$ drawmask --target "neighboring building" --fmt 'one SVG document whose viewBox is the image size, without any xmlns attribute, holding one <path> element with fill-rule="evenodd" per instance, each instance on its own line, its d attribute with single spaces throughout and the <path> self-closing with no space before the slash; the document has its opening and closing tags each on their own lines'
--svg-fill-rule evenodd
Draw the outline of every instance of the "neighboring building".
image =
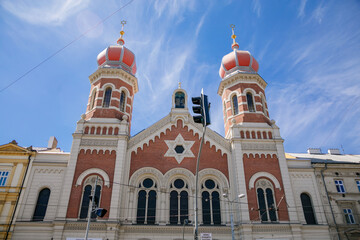
<svg viewBox="0 0 360 240">
<path fill-rule="evenodd" d="M 307 154 L 288 154 L 299 160 L 311 161 L 311 165 L 314 170 L 321 196 L 321 202 L 324 207 L 326 217 L 329 224 L 333 239 L 344 239 L 351 240 L 360 239 L 360 220 L 359 216 L 360 210 L 360 155 L 349 155 L 341 154 L 338 149 L 329 149 L 327 154 L 322 154 L 320 149 L 309 149 Z"/>
<path fill-rule="evenodd" d="M 25 179 L 27 175 L 28 167 L 35 153 L 31 148 L 24 148 L 19 146 L 15 140 L 11 142 L 0 146 L 0 239 L 10 239 L 12 234 L 12 229 L 16 220 L 16 214 L 18 209 L 20 197 L 22 194 L 25 187 Z"/>
<path fill-rule="evenodd" d="M 193 239 L 193 226 L 183 226 L 186 220 L 194 221 L 194 210 L 196 159 L 202 134 L 202 126 L 194 122 L 188 107 L 188 94 L 180 87 L 173 92 L 170 113 L 151 126 L 134 136 L 130 136 L 131 123 L 134 98 L 139 89 L 136 74 L 135 55 L 124 46 L 124 41 L 121 36 L 117 46 L 109 46 L 97 56 L 98 68 L 89 78 L 91 86 L 86 112 L 77 123 L 70 153 L 61 152 L 51 139 L 48 149 L 38 149 L 29 174 L 29 180 L 16 222 L 13 239 L 78 239 L 84 237 L 89 207 L 89 196 L 94 190 L 96 205 L 109 211 L 104 217 L 96 220 L 94 214 L 89 236 L 94 239 L 136 239 L 140 240 L 181 239 L 185 229 L 185 239 Z M 207 130 L 199 167 L 199 233 L 212 233 L 212 239 L 231 239 L 231 219 L 233 215 L 235 226 L 235 239 L 331 239 L 319 188 L 310 159 L 298 159 L 294 156 L 285 155 L 282 138 L 274 120 L 270 120 L 265 95 L 266 82 L 257 72 L 260 65 L 248 51 L 240 51 L 234 37 L 233 51 L 223 57 L 219 73 L 221 78 L 218 90 L 223 106 L 225 138 L 210 129 Z M 239 194 L 244 194 L 245 198 L 238 199 Z"/>
</svg>

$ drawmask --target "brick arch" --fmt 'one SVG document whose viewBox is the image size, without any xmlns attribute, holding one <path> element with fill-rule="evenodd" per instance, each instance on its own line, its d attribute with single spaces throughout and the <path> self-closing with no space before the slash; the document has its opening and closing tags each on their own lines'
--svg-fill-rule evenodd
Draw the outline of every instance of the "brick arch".
<svg viewBox="0 0 360 240">
<path fill-rule="evenodd" d="M 199 171 L 199 185 L 201 185 L 206 180 L 209 178 L 213 179 L 214 180 L 223 188 L 229 188 L 229 183 L 227 178 L 223 173 L 216 169 L 207 168 L 205 169 L 201 169 L 203 170 Z"/>
<path fill-rule="evenodd" d="M 103 179 L 104 181 L 104 185 L 108 187 L 110 187 L 110 182 L 108 174 L 103 170 L 101 169 L 95 168 L 91 168 L 86 170 L 80 174 L 76 181 L 76 186 L 80 186 L 85 178 L 89 175 L 92 174 L 96 174 L 100 175 Z"/>
<path fill-rule="evenodd" d="M 252 176 L 249 181 L 249 189 L 251 189 L 255 187 L 255 184 L 256 180 L 262 177 L 265 177 L 269 179 L 274 183 L 275 187 L 281 190 L 281 187 L 279 182 L 275 176 L 267 172 L 258 172 L 253 175 Z"/>
<path fill-rule="evenodd" d="M 194 186 L 195 181 L 195 177 L 192 172 L 187 169 L 183 168 L 175 168 L 168 171 L 164 174 L 164 184 L 167 184 L 163 187 L 165 187 L 169 186 L 170 182 L 171 182 L 176 178 L 182 178 L 188 183 L 189 187 L 189 189 L 194 188 L 195 188 L 195 184 Z"/>
<path fill-rule="evenodd" d="M 129 181 L 129 185 L 136 187 L 137 187 L 139 183 L 143 180 L 148 177 L 153 177 L 158 185 L 158 189 L 161 183 L 162 184 L 164 183 L 163 179 L 163 175 L 160 171 L 155 168 L 149 167 L 145 167 L 140 169 L 139 169 L 132 174 Z"/>
</svg>

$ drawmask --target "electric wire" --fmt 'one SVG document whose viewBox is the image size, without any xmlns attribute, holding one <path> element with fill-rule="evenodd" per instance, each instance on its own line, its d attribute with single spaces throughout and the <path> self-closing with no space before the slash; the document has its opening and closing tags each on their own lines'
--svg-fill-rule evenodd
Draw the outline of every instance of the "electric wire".
<svg viewBox="0 0 360 240">
<path fill-rule="evenodd" d="M 49 56 L 33 67 L 24 73 L 19 77 L 13 81 L 11 82 L 0 90 L 0 93 L 4 91 L 20 80 L 49 60 L 71 45 L 77 41 L 82 38 L 88 33 L 96 28 L 101 24 L 108 20 L 111 17 L 132 3 L 135 0 L 130 0 L 125 4 L 115 11 L 106 17 L 102 19 L 94 25 L 82 33 L 77 37 L 62 47 L 60 48 Z"/>
</svg>

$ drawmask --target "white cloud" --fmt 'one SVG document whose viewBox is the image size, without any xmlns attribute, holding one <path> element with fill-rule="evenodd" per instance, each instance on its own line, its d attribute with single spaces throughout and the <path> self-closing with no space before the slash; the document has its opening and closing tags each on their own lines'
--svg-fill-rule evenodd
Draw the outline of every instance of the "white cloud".
<svg viewBox="0 0 360 240">
<path fill-rule="evenodd" d="M 324 6 L 321 3 L 314 11 L 312 15 L 313 16 L 311 17 L 317 21 L 321 24 L 325 14 L 325 10 L 326 10 Z"/>
<path fill-rule="evenodd" d="M 253 11 L 256 13 L 257 17 L 260 17 L 261 11 L 261 7 L 260 0 L 254 0 L 253 3 Z"/>
<path fill-rule="evenodd" d="M 58 1 L 54 0 L 26 1 L 8 1 L 10 0 L 1 2 L 2 7 L 17 17 L 31 24 L 40 25 L 60 25 L 69 17 L 83 9 L 89 4 L 89 0 L 74 0 Z"/>
<path fill-rule="evenodd" d="M 305 9 L 307 1 L 308 0 L 301 0 L 300 5 L 298 11 L 298 17 L 303 17 L 305 14 Z"/>
</svg>

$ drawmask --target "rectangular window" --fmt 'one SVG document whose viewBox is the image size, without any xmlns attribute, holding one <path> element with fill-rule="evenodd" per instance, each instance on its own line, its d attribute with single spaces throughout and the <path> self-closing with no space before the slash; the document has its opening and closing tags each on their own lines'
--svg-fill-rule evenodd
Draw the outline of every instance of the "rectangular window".
<svg viewBox="0 0 360 240">
<path fill-rule="evenodd" d="M 7 179 L 9 174 L 9 171 L 0 171 L 0 187 L 6 186 Z"/>
<path fill-rule="evenodd" d="M 351 209 L 343 209 L 344 214 L 345 218 L 347 224 L 355 224 L 355 220 Z"/>
<path fill-rule="evenodd" d="M 359 191 L 360 193 L 360 180 L 356 180 L 356 183 Z"/>
<path fill-rule="evenodd" d="M 342 180 L 335 180 L 335 182 L 336 188 L 338 193 L 345 193 L 345 188 Z"/>
</svg>

